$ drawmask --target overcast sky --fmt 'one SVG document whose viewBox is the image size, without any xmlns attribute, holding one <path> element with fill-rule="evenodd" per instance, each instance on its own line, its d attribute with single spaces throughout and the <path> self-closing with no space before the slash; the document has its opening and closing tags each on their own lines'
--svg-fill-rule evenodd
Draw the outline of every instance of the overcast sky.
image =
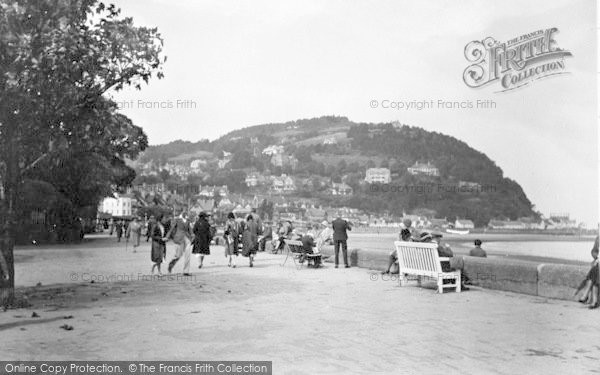
<svg viewBox="0 0 600 375">
<path fill-rule="evenodd" d="M 151 144 L 160 144 L 179 139 L 194 141 L 204 138 L 214 139 L 232 130 L 251 125 L 341 114 L 356 122 L 384 122 L 397 120 L 403 123 L 454 136 L 486 154 L 502 168 L 506 176 L 517 181 L 537 208 L 545 214 L 564 212 L 594 228 L 598 220 L 598 143 L 596 115 L 596 0 L 474 1 L 363 0 L 309 1 L 267 1 L 121 0 L 116 3 L 140 25 L 157 26 L 164 37 L 167 60 L 164 80 L 154 80 L 140 91 L 129 90 L 119 93 L 115 99 L 120 102 L 134 100 L 134 107 L 121 110 L 147 131 Z M 468 64 L 463 51 L 467 43 L 491 36 L 503 42 L 538 29 L 559 28 L 555 38 L 559 47 L 571 51 L 574 56 L 565 60 L 567 74 L 539 80 L 520 89 L 501 93 L 498 83 L 477 89 L 467 87 L 461 77 Z M 400 110 L 382 107 L 383 101 L 472 101 L 479 100 L 494 100 L 496 108 Z M 196 108 L 143 109 L 137 100 L 177 104 L 177 100 L 195 101 Z M 377 108 L 370 108 L 372 99 L 381 103 Z"/>
</svg>

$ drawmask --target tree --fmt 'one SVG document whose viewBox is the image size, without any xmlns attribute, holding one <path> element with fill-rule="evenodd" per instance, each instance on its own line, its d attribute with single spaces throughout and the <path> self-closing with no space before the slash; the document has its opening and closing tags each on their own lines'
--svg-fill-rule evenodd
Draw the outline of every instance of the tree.
<svg viewBox="0 0 600 375">
<path fill-rule="evenodd" d="M 159 173 L 159 176 L 162 181 L 166 183 L 169 180 L 171 176 L 169 171 L 165 169 L 161 169 Z"/>
<path fill-rule="evenodd" d="M 103 172 L 121 170 L 106 182 L 131 183 L 132 175 L 124 166 L 124 157 L 133 158 L 148 145 L 146 136 L 125 117 L 117 113 L 117 104 L 105 95 L 131 85 L 140 90 L 142 82 L 147 82 L 155 73 L 158 78 L 162 78 L 162 39 L 156 29 L 135 27 L 131 18 L 122 18 L 119 10 L 113 5 L 107 6 L 97 0 L 22 0 L 0 3 L 0 170 L 6 198 L 0 203 L 0 248 L 9 265 L 9 282 L 0 281 L 1 301 L 5 306 L 14 299 L 14 277 L 13 250 L 20 191 L 27 176 L 41 174 L 41 166 L 52 166 L 60 170 L 66 161 L 71 162 L 84 153 L 102 164 Z M 94 166 L 93 162 L 88 160 L 72 168 Z"/>
</svg>

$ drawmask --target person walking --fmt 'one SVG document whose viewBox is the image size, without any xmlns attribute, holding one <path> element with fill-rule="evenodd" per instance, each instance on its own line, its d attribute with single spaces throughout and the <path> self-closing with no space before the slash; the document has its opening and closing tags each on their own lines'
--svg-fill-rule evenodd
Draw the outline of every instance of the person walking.
<svg viewBox="0 0 600 375">
<path fill-rule="evenodd" d="M 258 233 L 259 231 L 257 223 L 255 222 L 252 213 L 246 217 L 246 224 L 243 231 L 242 238 L 242 243 L 243 247 L 242 252 L 242 256 L 249 258 L 249 266 L 253 268 L 253 263 L 254 257 L 257 251 L 258 243 Z"/>
<path fill-rule="evenodd" d="M 117 238 L 117 242 L 120 242 L 123 235 L 123 222 L 124 221 L 120 220 L 115 224 L 115 229 Z"/>
<path fill-rule="evenodd" d="M 343 258 L 345 266 L 345 268 L 351 268 L 348 262 L 347 253 L 347 240 L 348 238 L 347 231 L 351 230 L 351 225 L 346 220 L 342 219 L 340 214 L 338 214 L 336 219 L 332 221 L 333 237 L 335 257 L 335 268 L 338 268 L 339 260 L 339 251 L 341 246 L 343 254 Z"/>
<path fill-rule="evenodd" d="M 161 269 L 161 265 L 165 255 L 166 249 L 166 231 L 164 225 L 165 218 L 160 214 L 154 226 L 153 224 L 150 235 L 152 239 L 151 248 L 151 260 L 153 264 L 151 271 L 151 274 L 155 274 L 154 273 L 155 268 L 157 268 L 159 276 L 162 276 Z"/>
<path fill-rule="evenodd" d="M 179 216 L 171 222 L 171 226 L 169 231 L 166 236 L 167 239 L 172 238 L 174 243 L 177 245 L 176 252 L 174 257 L 169 264 L 168 268 L 168 272 L 171 273 L 173 268 L 182 256 L 184 258 L 183 271 L 183 276 L 192 276 L 189 272 L 190 267 L 191 247 L 191 227 L 187 219 L 187 213 L 182 210 Z"/>
<path fill-rule="evenodd" d="M 238 247 L 239 227 L 234 214 L 230 212 L 227 219 L 224 233 L 225 247 L 225 257 L 229 257 L 228 267 L 236 268 L 236 259 L 238 255 Z"/>
<path fill-rule="evenodd" d="M 146 225 L 146 241 L 147 243 L 152 236 L 152 228 L 154 224 L 156 224 L 155 216 L 153 215 L 151 215 Z M 160 216 L 164 218 L 165 217 L 161 214 Z"/>
<path fill-rule="evenodd" d="M 205 212 L 201 212 L 199 215 L 197 220 L 194 225 L 193 230 L 194 238 L 192 242 L 193 246 L 192 253 L 196 255 L 199 259 L 199 264 L 198 268 L 202 268 L 205 255 L 210 255 L 210 243 L 212 239 L 212 232 L 210 223 L 207 219 L 207 215 Z"/>
<path fill-rule="evenodd" d="M 133 252 L 135 253 L 136 252 L 136 248 L 139 247 L 140 243 L 142 225 L 141 225 L 136 217 L 134 217 L 132 221 L 129 225 L 127 229 L 126 237 L 128 238 L 132 238 L 133 248 Z"/>
</svg>

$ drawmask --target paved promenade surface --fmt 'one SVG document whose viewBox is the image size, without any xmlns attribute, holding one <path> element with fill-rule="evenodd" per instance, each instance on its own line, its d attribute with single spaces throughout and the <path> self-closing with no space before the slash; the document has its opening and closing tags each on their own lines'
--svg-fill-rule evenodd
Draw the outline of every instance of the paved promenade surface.
<svg viewBox="0 0 600 375">
<path fill-rule="evenodd" d="M 228 269 L 221 247 L 213 247 L 201 271 L 193 258 L 193 277 L 185 279 L 175 273 L 171 279 L 143 280 L 150 270 L 149 245 L 144 242 L 137 254 L 105 238 L 74 246 L 27 247 L 17 250 L 17 283 L 31 288 L 21 289 L 33 306 L 0 313 L 0 359 L 74 360 L 273 360 L 274 374 L 365 374 L 378 373 L 401 374 L 483 374 L 600 373 L 600 314 L 575 303 L 486 290 L 438 295 L 433 290 L 414 286 L 399 287 L 396 280 L 385 280 L 365 269 L 335 269 L 329 263 L 322 269 L 296 269 L 291 262 L 281 267 L 284 256 L 259 253 L 254 268 L 249 268 L 245 258 L 239 257 L 237 269 Z M 112 281 L 90 283 L 90 278 L 112 277 Z M 59 329 L 63 324 L 73 325 L 73 331 Z M 31 318 L 33 310 L 41 317 Z M 182 272 L 180 263 L 174 271 Z M 174 252 L 170 244 L 168 256 Z"/>
</svg>

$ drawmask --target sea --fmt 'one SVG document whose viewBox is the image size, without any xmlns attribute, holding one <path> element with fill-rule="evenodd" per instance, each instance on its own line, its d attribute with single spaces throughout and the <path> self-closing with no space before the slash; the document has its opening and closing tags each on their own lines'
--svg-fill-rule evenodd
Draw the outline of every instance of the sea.
<svg viewBox="0 0 600 375">
<path fill-rule="evenodd" d="M 442 241 L 448 243 L 456 254 L 466 254 L 473 247 L 473 239 L 480 238 L 483 242 L 482 248 L 487 252 L 489 257 L 501 257 L 537 261 L 552 261 L 552 263 L 588 263 L 593 260 L 590 254 L 594 240 L 594 236 L 581 237 L 567 236 L 529 235 L 513 235 L 509 234 L 491 235 L 479 235 L 471 234 L 466 236 L 454 235 L 445 235 Z M 349 233 L 348 248 L 368 249 L 391 252 L 394 248 L 393 242 L 398 240 L 398 234 L 392 233 Z"/>
</svg>

